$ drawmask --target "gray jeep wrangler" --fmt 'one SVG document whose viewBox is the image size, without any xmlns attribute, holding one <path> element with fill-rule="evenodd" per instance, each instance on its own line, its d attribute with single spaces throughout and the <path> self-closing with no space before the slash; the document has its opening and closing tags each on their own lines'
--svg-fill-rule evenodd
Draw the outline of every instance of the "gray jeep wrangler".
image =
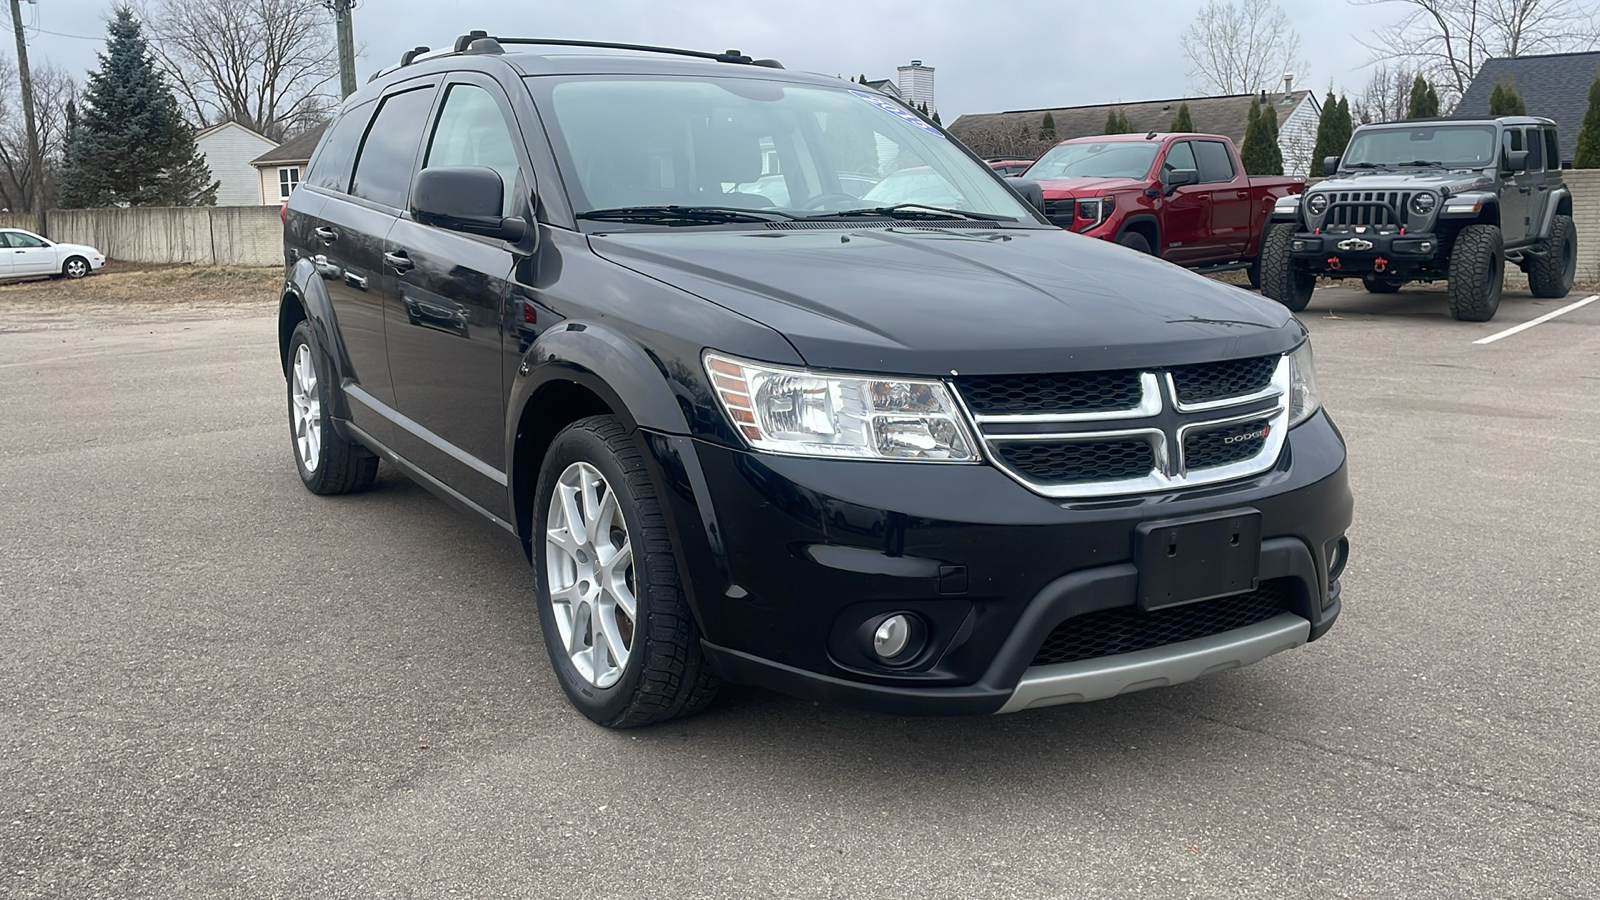
<svg viewBox="0 0 1600 900">
<path fill-rule="evenodd" d="M 1451 315 L 1458 320 L 1479 322 L 1491 320 L 1499 305 L 1506 262 L 1515 263 L 1525 272 L 1535 297 L 1560 298 L 1571 290 L 1575 273 L 1576 241 L 1570 192 L 1563 182 L 1556 128 L 1550 119 L 1523 116 L 1476 120 L 1434 119 L 1361 126 L 1354 134 L 1343 156 L 1327 158 L 1323 170 L 1334 174 L 1302 194 L 1277 201 L 1260 256 L 1262 293 L 1299 312 L 1309 303 L 1317 278 L 1359 278 L 1372 293 L 1393 293 L 1409 282 L 1447 280 Z"/>
</svg>

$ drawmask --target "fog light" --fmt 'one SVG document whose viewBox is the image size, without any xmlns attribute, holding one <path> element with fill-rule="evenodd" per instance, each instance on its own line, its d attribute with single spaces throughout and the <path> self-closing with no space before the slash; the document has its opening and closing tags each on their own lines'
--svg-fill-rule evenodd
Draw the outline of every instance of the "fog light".
<svg viewBox="0 0 1600 900">
<path fill-rule="evenodd" d="M 1302 251 L 1305 247 L 1305 242 L 1302 240 L 1294 240 L 1291 245 L 1292 251 Z"/>
<path fill-rule="evenodd" d="M 911 619 L 905 614 L 896 614 L 888 617 L 877 628 L 873 636 L 873 650 L 884 661 L 892 660 L 904 653 L 911 639 L 912 629 Z"/>
<path fill-rule="evenodd" d="M 1422 242 L 1420 245 L 1420 252 L 1431 252 L 1433 248 L 1432 242 Z"/>
</svg>

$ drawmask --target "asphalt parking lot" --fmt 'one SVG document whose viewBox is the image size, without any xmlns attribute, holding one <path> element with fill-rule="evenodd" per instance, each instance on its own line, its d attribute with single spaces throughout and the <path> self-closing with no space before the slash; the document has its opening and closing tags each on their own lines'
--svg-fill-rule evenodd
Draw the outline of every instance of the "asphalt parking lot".
<svg viewBox="0 0 1600 900">
<path fill-rule="evenodd" d="M 122 320 L 109 313 L 0 322 L 0 897 L 704 897 L 1593 898 L 1600 889 L 1600 478 L 1600 302 L 1486 345 L 1473 342 L 1567 305 L 1510 291 L 1494 323 L 1453 323 L 1439 294 L 1413 290 L 1385 298 L 1325 287 L 1302 317 L 1315 336 L 1324 399 L 1348 437 L 1357 510 L 1341 621 L 1325 640 L 1242 671 L 1104 702 L 994 718 L 910 720 L 822 706 L 735 688 L 703 716 L 651 730 L 607 733 L 569 709 L 550 671 L 530 606 L 533 578 L 513 539 L 455 511 L 389 469 L 370 495 L 318 499 L 300 488 L 289 453 L 271 307 Z"/>
</svg>

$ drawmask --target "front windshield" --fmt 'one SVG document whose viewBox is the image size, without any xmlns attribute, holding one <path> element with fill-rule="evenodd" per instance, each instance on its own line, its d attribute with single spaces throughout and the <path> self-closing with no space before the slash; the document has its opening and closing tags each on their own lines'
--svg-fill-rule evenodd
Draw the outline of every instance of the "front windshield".
<svg viewBox="0 0 1600 900">
<path fill-rule="evenodd" d="M 1495 129 L 1491 126 L 1479 125 L 1430 126 L 1403 128 L 1384 128 L 1362 131 L 1353 137 L 1341 162 L 1341 168 L 1392 167 L 1410 164 L 1434 163 L 1447 166 L 1480 167 L 1492 164 L 1496 157 Z"/>
<path fill-rule="evenodd" d="M 1148 175 L 1161 145 L 1154 142 L 1139 142 L 1117 141 L 1111 142 L 1073 143 L 1057 145 L 1041 157 L 1024 175 L 1029 179 L 1087 177 L 1104 177 L 1142 179 Z"/>
<path fill-rule="evenodd" d="M 566 183 L 577 213 L 633 207 L 709 206 L 772 211 L 799 216 L 903 203 L 943 207 L 1036 223 L 1037 219 L 992 173 L 932 126 L 885 97 L 862 91 L 741 78 L 592 76 L 558 81 L 549 92 L 547 121 L 569 176 Z"/>
</svg>

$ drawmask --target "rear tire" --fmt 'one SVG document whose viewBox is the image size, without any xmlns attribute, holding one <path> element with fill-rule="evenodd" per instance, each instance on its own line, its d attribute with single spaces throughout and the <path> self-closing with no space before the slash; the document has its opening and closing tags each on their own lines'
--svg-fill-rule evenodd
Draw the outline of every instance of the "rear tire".
<svg viewBox="0 0 1600 900">
<path fill-rule="evenodd" d="M 1567 215 L 1557 215 L 1552 224 L 1550 235 L 1539 244 L 1540 255 L 1530 256 L 1527 270 L 1531 294 L 1539 298 L 1563 298 L 1570 292 L 1575 278 L 1576 258 L 1576 238 L 1575 227 L 1571 217 Z"/>
<path fill-rule="evenodd" d="M 1475 224 L 1464 227 L 1456 238 L 1448 264 L 1448 293 L 1451 315 L 1459 321 L 1484 322 L 1491 320 L 1497 311 L 1502 293 L 1504 277 L 1504 252 L 1502 231 L 1497 225 Z"/>
<path fill-rule="evenodd" d="M 545 644 L 558 680 L 571 703 L 588 718 L 607 728 L 627 728 L 654 724 L 700 711 L 714 698 L 720 682 L 702 653 L 699 630 L 689 610 L 672 552 L 673 538 L 658 501 L 656 488 L 626 426 L 613 415 L 581 419 L 558 434 L 542 462 L 533 509 L 538 612 Z"/>
<path fill-rule="evenodd" d="M 1363 278 L 1363 284 L 1368 293 L 1379 294 L 1393 294 L 1401 290 L 1405 283 L 1398 281 L 1373 278 Z"/>
<path fill-rule="evenodd" d="M 1291 311 L 1300 312 L 1307 307 L 1315 288 L 1316 276 L 1298 266 L 1290 255 L 1290 244 L 1295 232 L 1295 226 L 1290 223 L 1271 226 L 1265 236 L 1259 260 L 1262 295 L 1281 303 Z"/>
<path fill-rule="evenodd" d="M 1129 231 L 1119 236 L 1117 240 L 1118 244 L 1148 255 L 1154 253 L 1149 242 L 1141 233 Z"/>
<path fill-rule="evenodd" d="M 303 320 L 295 327 L 289 347 L 288 394 L 290 436 L 297 470 L 305 487 L 314 494 L 331 495 L 362 492 L 371 489 L 376 479 L 379 459 L 359 444 L 342 440 L 331 424 L 331 379 L 325 361 L 312 342 L 309 324 Z"/>
</svg>

